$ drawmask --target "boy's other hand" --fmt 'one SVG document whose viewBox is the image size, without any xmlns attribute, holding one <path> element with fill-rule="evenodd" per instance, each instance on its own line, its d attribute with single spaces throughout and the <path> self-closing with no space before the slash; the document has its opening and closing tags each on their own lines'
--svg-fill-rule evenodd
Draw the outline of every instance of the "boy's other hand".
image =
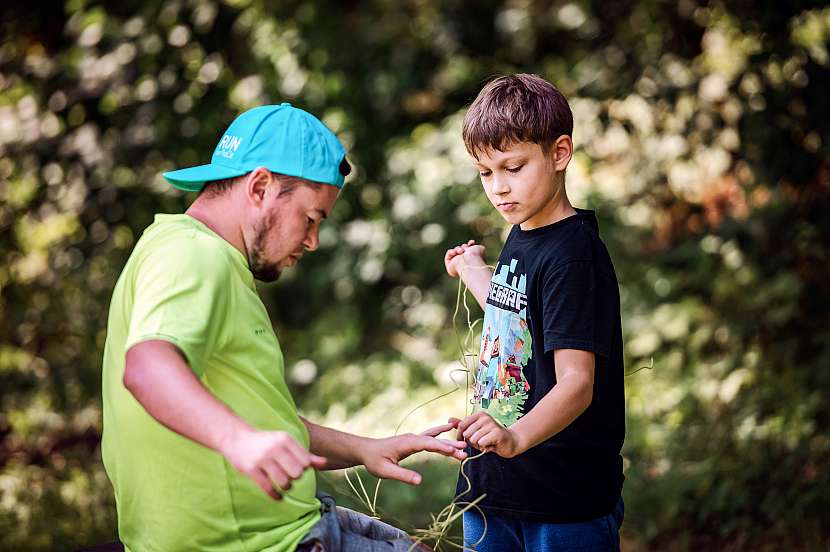
<svg viewBox="0 0 830 552">
<path fill-rule="evenodd" d="M 458 277 L 463 271 L 464 267 L 482 267 L 486 266 L 484 259 L 485 248 L 481 245 L 476 244 L 474 239 L 467 242 L 447 250 L 444 261 L 447 272 L 451 277 Z"/>
<path fill-rule="evenodd" d="M 417 486 L 421 481 L 421 475 L 415 471 L 404 468 L 399 465 L 402 460 L 416 453 L 426 451 L 440 454 L 462 460 L 467 456 L 464 442 L 435 438 L 440 434 L 452 429 L 455 425 L 448 423 L 425 431 L 419 435 L 408 434 L 382 439 L 368 439 L 361 456 L 362 462 L 369 473 L 377 477 L 387 479 L 393 479 Z"/>
<path fill-rule="evenodd" d="M 479 411 L 460 421 L 454 418 L 450 419 L 449 423 L 453 424 L 457 423 L 459 437 L 464 439 L 473 447 L 484 452 L 494 452 L 503 458 L 511 458 L 522 452 L 516 433 L 498 423 L 490 415 L 483 411 Z"/>
</svg>

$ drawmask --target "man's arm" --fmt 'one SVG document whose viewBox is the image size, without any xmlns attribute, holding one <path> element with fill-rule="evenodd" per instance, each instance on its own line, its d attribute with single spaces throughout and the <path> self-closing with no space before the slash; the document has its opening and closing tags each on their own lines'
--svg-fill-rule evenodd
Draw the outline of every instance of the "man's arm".
<svg viewBox="0 0 830 552">
<path fill-rule="evenodd" d="M 302 421 L 308 429 L 310 438 L 310 447 L 312 452 L 329 459 L 326 469 L 336 470 L 351 467 L 362 464 L 358 451 L 362 450 L 367 444 L 369 439 L 318 425 L 311 422 L 301 416 Z"/>
<path fill-rule="evenodd" d="M 315 424 L 301 417 L 309 432 L 312 453 L 327 457 L 330 461 L 326 469 L 340 469 L 364 464 L 370 473 L 380 478 L 393 479 L 416 485 L 420 483 L 422 477 L 417 472 L 403 468 L 398 464 L 401 460 L 417 452 L 426 451 L 454 457 L 462 461 L 467 456 L 463 449 L 466 444 L 462 441 L 452 441 L 435 438 L 440 434 L 456 427 L 456 423 L 449 423 L 432 428 L 419 435 L 408 434 L 382 439 L 367 438 L 343 432 Z"/>
<path fill-rule="evenodd" d="M 445 267 L 449 275 L 453 277 L 460 277 L 464 283 L 471 292 L 483 310 L 485 306 L 493 272 L 484 260 L 485 246 L 476 245 L 473 239 L 466 243 L 450 249 L 445 253 Z"/>
<path fill-rule="evenodd" d="M 554 351 L 554 358 L 557 383 L 532 409 L 509 428 L 503 427 L 486 413 L 482 411 L 476 413 L 459 422 L 458 431 L 474 447 L 480 450 L 492 451 L 503 457 L 513 457 L 548 439 L 563 430 L 588 408 L 592 401 L 595 363 L 595 355 L 591 352 L 573 349 L 559 349 Z"/>
<path fill-rule="evenodd" d="M 133 345 L 127 352 L 123 383 L 150 415 L 172 431 L 214 450 L 225 456 L 236 469 L 253 480 L 265 492 L 275 499 L 281 498 L 278 489 L 289 490 L 292 481 L 298 479 L 308 467 L 322 468 L 326 462 L 325 458 L 309 453 L 285 431 L 257 431 L 208 391 L 195 375 L 178 348 L 168 342 L 160 340 L 150 340 Z"/>
</svg>

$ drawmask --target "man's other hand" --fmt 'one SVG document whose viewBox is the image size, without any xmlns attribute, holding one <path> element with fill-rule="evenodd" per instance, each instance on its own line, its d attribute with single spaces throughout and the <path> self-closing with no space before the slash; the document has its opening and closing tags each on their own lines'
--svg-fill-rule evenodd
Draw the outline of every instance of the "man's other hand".
<svg viewBox="0 0 830 552">
<path fill-rule="evenodd" d="M 222 448 L 222 453 L 237 470 L 251 479 L 265 492 L 274 499 L 280 500 L 283 493 L 289 490 L 293 481 L 299 479 L 308 468 L 322 469 L 326 464 L 326 459 L 311 453 L 303 447 L 288 433 L 280 431 L 260 431 L 252 430 L 235 434 Z"/>
</svg>

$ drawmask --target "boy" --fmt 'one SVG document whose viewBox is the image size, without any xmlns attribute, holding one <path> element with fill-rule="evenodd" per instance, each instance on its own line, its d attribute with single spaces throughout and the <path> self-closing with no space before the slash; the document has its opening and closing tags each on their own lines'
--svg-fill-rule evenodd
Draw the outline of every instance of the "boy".
<svg viewBox="0 0 830 552">
<path fill-rule="evenodd" d="M 512 226 L 493 275 L 484 260 L 484 247 L 471 241 L 446 251 L 445 265 L 450 277 L 461 277 L 485 312 L 474 396 L 474 412 L 464 420 L 451 420 L 479 456 L 467 462 L 457 488 L 459 506 L 486 494 L 479 511 L 472 509 L 463 514 L 465 547 L 480 551 L 619 550 L 619 527 L 623 519 L 621 446 L 625 437 L 622 344 L 618 285 L 611 260 L 599 234 L 594 212 L 572 208 L 565 191 L 564 174 L 573 152 L 571 110 L 562 93 L 536 75 L 519 74 L 495 79 L 483 88 L 465 116 L 463 127 L 465 145 L 480 173 L 487 198 Z"/>
</svg>

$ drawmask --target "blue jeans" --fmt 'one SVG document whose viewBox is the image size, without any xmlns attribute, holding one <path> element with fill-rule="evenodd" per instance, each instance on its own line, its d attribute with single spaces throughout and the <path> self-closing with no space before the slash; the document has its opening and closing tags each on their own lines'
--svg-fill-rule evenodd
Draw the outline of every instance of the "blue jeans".
<svg viewBox="0 0 830 552">
<path fill-rule="evenodd" d="M 521 552 L 525 551 L 540 552 L 599 552 L 620 551 L 619 530 L 623 520 L 624 510 L 623 500 L 621 498 L 610 514 L 585 522 L 558 524 L 524 521 L 488 515 L 486 519 L 486 532 L 482 514 L 474 509 L 469 510 L 463 514 L 464 543 L 466 548 L 480 552 Z"/>
<path fill-rule="evenodd" d="M 297 552 L 430 552 L 432 549 L 425 545 L 415 542 L 406 532 L 361 513 L 337 506 L 332 497 L 318 492 L 317 496 L 321 503 L 321 519 L 303 539 L 297 548 Z"/>
</svg>

